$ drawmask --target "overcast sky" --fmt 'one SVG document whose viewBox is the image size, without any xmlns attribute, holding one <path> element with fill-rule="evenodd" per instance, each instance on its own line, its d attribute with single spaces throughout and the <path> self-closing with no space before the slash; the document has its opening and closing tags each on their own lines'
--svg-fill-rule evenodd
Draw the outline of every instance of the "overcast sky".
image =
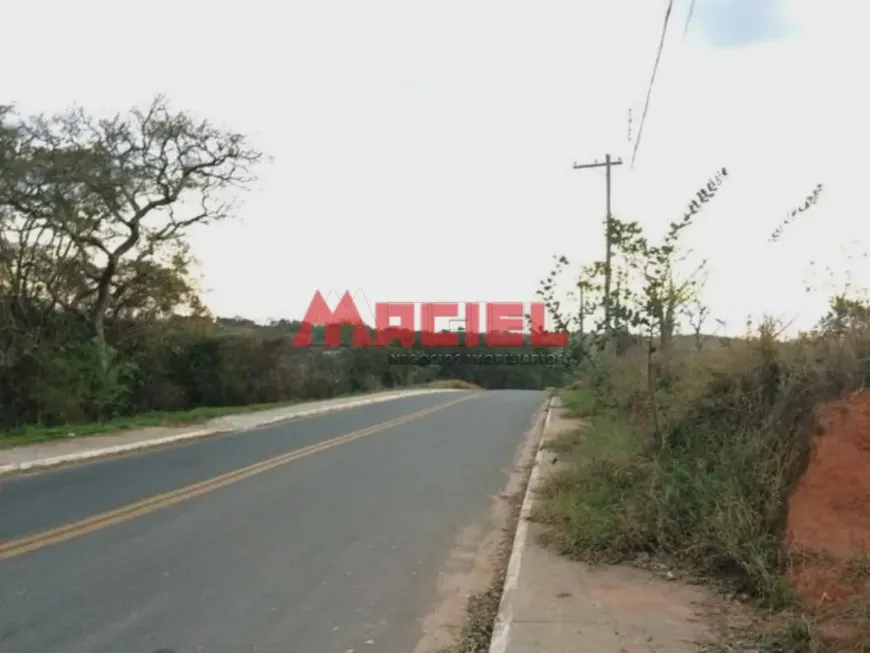
<svg viewBox="0 0 870 653">
<path fill-rule="evenodd" d="M 856 0 L 697 0 L 687 35 L 683 36 L 690 0 L 677 0 L 635 169 L 629 169 L 628 108 L 633 109 L 635 138 L 667 0 L 416 1 L 398 0 L 215 3 L 202 1 L 4 0 L 0 15 L 5 29 L 0 54 L 5 62 L 1 102 L 15 101 L 23 111 L 53 111 L 76 101 L 96 110 L 123 110 L 165 92 L 174 104 L 246 133 L 273 158 L 236 222 L 212 227 L 193 238 L 207 303 L 217 313 L 255 318 L 301 317 L 315 289 L 362 289 L 370 301 L 531 301 L 554 253 L 579 261 L 601 255 L 604 171 L 573 171 L 571 165 L 613 154 L 627 161 L 613 175 L 614 213 L 659 233 L 682 211 L 700 185 L 722 165 L 732 176 L 687 239 L 698 257 L 710 258 L 711 276 L 703 297 L 716 316 L 738 330 L 748 316 L 768 312 L 803 326 L 813 321 L 848 269 L 866 283 L 859 239 L 870 246 L 862 192 L 870 171 L 866 158 L 870 104 L 862 62 L 870 61 L 864 39 L 868 10 Z M 824 200 L 774 247 L 764 241 L 775 225 L 820 182 L 826 185 Z M 810 262 L 835 268 L 835 279 L 808 275 Z M 812 280 L 818 290 L 805 294 L 803 280 Z"/>
</svg>

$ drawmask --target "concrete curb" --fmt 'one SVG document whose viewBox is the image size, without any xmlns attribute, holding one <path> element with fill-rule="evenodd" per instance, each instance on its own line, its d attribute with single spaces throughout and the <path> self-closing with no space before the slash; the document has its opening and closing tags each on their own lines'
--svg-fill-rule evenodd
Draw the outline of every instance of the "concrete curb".
<svg viewBox="0 0 870 653">
<path fill-rule="evenodd" d="M 360 406 L 384 402 L 406 397 L 449 392 L 461 392 L 462 390 L 438 388 L 402 391 L 385 395 L 355 399 L 342 404 L 317 407 L 287 415 L 274 417 L 246 426 L 241 426 L 233 424 L 217 425 L 153 439 L 72 453 L 30 461 L 0 466 L 0 476 L 33 470 L 53 467 L 68 463 L 79 462 L 106 457 L 123 453 L 221 434 L 248 430 L 304 417 L 332 412 Z M 234 417 L 233 414 L 213 419 L 216 421 Z"/>
<path fill-rule="evenodd" d="M 488 653 L 506 653 L 508 648 L 510 629 L 512 621 L 512 607 L 519 579 L 523 554 L 526 548 L 528 539 L 528 526 L 534 502 L 534 490 L 538 483 L 544 451 L 543 446 L 544 442 L 543 437 L 550 420 L 554 397 L 550 396 L 547 400 L 543 422 L 537 435 L 537 451 L 524 495 L 507 569 L 500 602 L 490 641 Z"/>
</svg>

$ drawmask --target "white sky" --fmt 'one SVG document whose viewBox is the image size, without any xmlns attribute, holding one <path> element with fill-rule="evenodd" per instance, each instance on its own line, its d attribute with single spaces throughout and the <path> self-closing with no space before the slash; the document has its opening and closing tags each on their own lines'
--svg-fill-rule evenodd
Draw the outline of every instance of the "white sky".
<svg viewBox="0 0 870 653">
<path fill-rule="evenodd" d="M 835 267 L 838 285 L 848 267 L 867 282 L 862 260 L 848 261 L 842 247 L 860 256 L 869 238 L 861 194 L 867 175 L 869 95 L 861 62 L 870 61 L 863 33 L 870 12 L 857 0 L 791 0 L 771 35 L 740 46 L 713 45 L 740 35 L 747 0 L 696 0 L 695 17 L 685 40 L 683 32 L 689 0 L 677 0 L 637 164 L 631 171 L 626 115 L 631 106 L 636 134 L 667 0 L 429 1 L 397 0 L 218 3 L 199 1 L 4 0 L 0 15 L 4 30 L 0 56 L 6 63 L 0 102 L 14 101 L 25 111 L 53 111 L 76 101 L 96 110 L 123 110 L 163 91 L 176 104 L 246 133 L 273 158 L 236 222 L 211 227 L 193 238 L 208 303 L 216 313 L 258 319 L 301 318 L 315 289 L 362 289 L 370 301 L 531 301 L 554 253 L 577 261 L 601 255 L 604 171 L 573 171 L 572 163 L 601 159 L 608 150 L 627 162 L 614 172 L 614 213 L 660 233 L 718 167 L 727 166 L 732 177 L 690 234 L 691 247 L 711 261 L 711 278 L 703 298 L 732 331 L 741 328 L 748 314 L 772 313 L 802 326 L 814 321 L 835 286 L 816 275 L 817 293 L 803 292 L 808 262 Z M 824 200 L 774 247 L 765 244 L 767 233 L 821 181 L 826 184 Z M 785 0 L 751 0 L 779 11 Z"/>
</svg>

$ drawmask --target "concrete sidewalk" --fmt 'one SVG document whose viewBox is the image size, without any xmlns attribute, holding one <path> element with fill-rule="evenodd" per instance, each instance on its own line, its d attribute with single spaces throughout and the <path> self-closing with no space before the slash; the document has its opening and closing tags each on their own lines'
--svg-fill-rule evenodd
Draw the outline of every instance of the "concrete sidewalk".
<svg viewBox="0 0 870 653">
<path fill-rule="evenodd" d="M 489 653 L 688 653 L 698 651 L 698 643 L 707 639 L 706 616 L 714 598 L 710 592 L 702 588 L 668 580 L 650 572 L 626 566 L 602 566 L 594 568 L 558 555 L 539 543 L 544 527 L 528 520 L 537 501 L 535 489 L 556 469 L 555 454 L 541 448 L 537 457 L 522 510 Z M 565 431 L 580 428 L 580 422 L 566 417 L 555 397 L 541 438 L 543 444 Z"/>
<path fill-rule="evenodd" d="M 462 390 L 420 388 L 376 393 L 361 396 L 303 403 L 261 411 L 229 415 L 211 419 L 202 423 L 175 427 L 152 427 L 140 429 L 131 429 L 112 434 L 76 437 L 73 431 L 68 438 L 7 449 L 0 449 L 0 476 L 13 473 L 109 456 L 228 432 L 241 431 L 298 418 L 424 394 L 462 392 Z"/>
</svg>

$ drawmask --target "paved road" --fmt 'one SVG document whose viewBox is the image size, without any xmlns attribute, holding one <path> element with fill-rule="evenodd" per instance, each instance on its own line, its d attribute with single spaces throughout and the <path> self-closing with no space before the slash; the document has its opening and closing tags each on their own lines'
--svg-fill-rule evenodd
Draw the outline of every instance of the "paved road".
<svg viewBox="0 0 870 653">
<path fill-rule="evenodd" d="M 175 653 L 202 652 L 359 653 L 410 653 L 421 634 L 420 620 L 435 602 L 437 574 L 460 529 L 487 516 L 492 495 L 503 488 L 516 451 L 544 395 L 536 392 L 499 391 L 420 396 L 367 406 L 239 434 L 232 434 L 139 454 L 0 481 L 0 649 L 5 653 Z M 58 528 L 73 520 L 79 525 L 69 532 Z M 382 430 L 368 428 L 386 422 L 395 424 Z"/>
</svg>

